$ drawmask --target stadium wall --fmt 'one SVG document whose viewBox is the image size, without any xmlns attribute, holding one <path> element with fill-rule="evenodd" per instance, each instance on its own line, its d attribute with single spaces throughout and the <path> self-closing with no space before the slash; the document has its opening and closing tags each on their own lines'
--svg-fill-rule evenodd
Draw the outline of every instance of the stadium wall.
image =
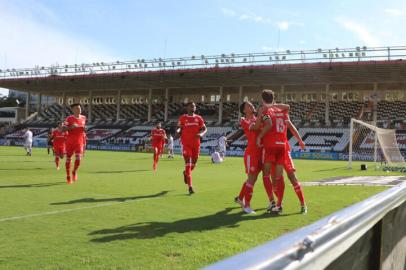
<svg viewBox="0 0 406 270">
<path fill-rule="evenodd" d="M 285 235 L 258 247 L 210 266 L 205 270 L 236 269 L 307 269 L 311 270 L 324 269 L 334 270 L 343 269 L 371 270 L 375 269 L 390 270 L 399 270 L 406 269 L 406 182 L 405 182 L 369 198 L 354 205 L 334 213 L 319 221 L 296 231 Z"/>
</svg>

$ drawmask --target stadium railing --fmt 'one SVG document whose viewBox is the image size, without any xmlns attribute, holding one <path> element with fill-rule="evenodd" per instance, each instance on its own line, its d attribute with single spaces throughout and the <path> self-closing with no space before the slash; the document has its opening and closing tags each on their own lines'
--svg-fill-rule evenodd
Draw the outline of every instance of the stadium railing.
<svg viewBox="0 0 406 270">
<path fill-rule="evenodd" d="M 332 214 L 310 225 L 288 234 L 282 236 L 265 244 L 207 267 L 206 270 L 232 269 L 323 269 L 395 269 L 406 269 L 406 181 L 398 185 L 356 204 Z"/>
</svg>

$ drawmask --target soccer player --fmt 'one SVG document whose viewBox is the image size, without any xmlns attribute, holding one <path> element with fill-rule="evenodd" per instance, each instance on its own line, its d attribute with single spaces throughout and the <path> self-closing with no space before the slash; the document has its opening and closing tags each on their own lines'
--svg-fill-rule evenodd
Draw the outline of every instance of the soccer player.
<svg viewBox="0 0 406 270">
<path fill-rule="evenodd" d="M 227 138 L 226 138 L 225 134 L 223 134 L 219 137 L 218 142 L 219 152 L 221 155 L 223 159 L 226 155 L 227 142 Z"/>
<path fill-rule="evenodd" d="M 262 148 L 256 144 L 256 140 L 259 132 L 252 129 L 255 124 L 256 120 L 255 113 L 255 108 L 252 103 L 246 101 L 241 104 L 240 108 L 240 112 L 245 116 L 240 119 L 240 125 L 242 128 L 247 139 L 247 146 L 244 153 L 244 160 L 245 170 L 247 175 L 247 179 L 244 183 L 242 187 L 239 196 L 235 197 L 235 202 L 240 204 L 243 208 L 244 212 L 254 215 L 255 211 L 251 209 L 250 203 L 253 193 L 253 188 L 257 179 L 258 175 L 262 168 Z"/>
<path fill-rule="evenodd" d="M 28 128 L 27 127 L 26 131 L 23 136 L 24 140 L 24 147 L 26 151 L 26 155 L 28 156 L 32 156 L 32 149 L 33 135 L 32 131 Z"/>
<path fill-rule="evenodd" d="M 306 207 L 303 191 L 295 173 L 296 171 L 290 153 L 291 150 L 288 142 L 286 139 L 286 147 L 284 169 L 287 175 L 300 202 L 301 206 L 301 214 L 307 214 L 307 205 Z M 293 136 L 297 139 L 302 150 L 305 148 L 305 144 L 300 136 L 300 135 L 293 123 L 288 118 L 287 125 L 288 129 L 289 129 Z M 275 167 L 273 166 L 271 171 L 271 175 L 275 175 Z M 281 189 L 284 190 L 284 180 L 282 180 L 283 185 L 281 185 Z M 286 138 L 287 140 L 287 135 Z"/>
<path fill-rule="evenodd" d="M 156 171 L 159 158 L 161 155 L 163 151 L 163 147 L 165 143 L 166 138 L 167 139 L 165 130 L 161 128 L 161 124 L 162 123 L 158 122 L 155 128 L 151 130 L 151 144 L 154 152 L 153 159 L 153 170 Z"/>
<path fill-rule="evenodd" d="M 204 120 L 200 115 L 195 114 L 196 108 L 195 102 L 191 101 L 186 104 L 186 114 L 180 116 L 178 123 L 178 127 L 176 131 L 177 135 L 181 137 L 181 141 L 183 149 L 183 155 L 185 163 L 185 170 L 183 171 L 184 179 L 185 184 L 187 184 L 189 189 L 189 194 L 192 195 L 194 191 L 192 184 L 192 172 L 196 165 L 199 156 L 200 150 L 200 140 L 207 130 Z"/>
<path fill-rule="evenodd" d="M 55 155 L 55 159 L 56 169 L 58 170 L 60 169 L 59 162 L 60 164 L 60 159 L 63 159 L 66 151 L 65 144 L 67 136 L 67 132 L 63 130 L 63 123 L 59 122 L 57 128 L 53 131 L 50 139 L 53 141 L 53 151 Z"/>
<path fill-rule="evenodd" d="M 216 150 L 211 154 L 211 157 L 212 163 L 219 164 L 217 163 L 222 163 L 224 160 L 222 156 L 221 157 L 221 153 Z"/>
<path fill-rule="evenodd" d="M 167 140 L 167 146 L 166 146 L 168 150 L 168 158 L 172 158 L 173 160 L 174 156 L 174 140 L 172 135 L 170 133 Z"/>
<path fill-rule="evenodd" d="M 277 106 L 273 105 L 274 101 L 274 91 L 266 89 L 262 91 L 262 99 L 264 106 L 259 109 L 256 125 L 262 122 L 263 126 L 257 138 L 257 146 L 263 145 L 264 149 L 263 166 L 263 172 L 264 186 L 266 181 L 268 185 L 270 175 L 272 166 L 275 166 L 275 173 L 272 177 L 272 181 L 276 188 L 275 192 L 277 195 L 277 202 L 275 207 L 272 201 L 268 209 L 271 213 L 282 213 L 283 189 L 284 184 L 283 181 L 283 168 L 285 161 L 286 134 L 288 117 L 288 110 L 282 110 L 283 106 Z M 269 190 L 267 189 L 268 196 L 271 200 Z M 273 190 L 272 187 L 269 189 Z"/>
<path fill-rule="evenodd" d="M 49 128 L 48 132 L 47 143 L 47 152 L 49 156 L 50 152 L 50 149 L 52 149 L 53 153 L 54 156 L 55 154 L 55 153 L 53 149 L 53 133 L 52 128 Z"/>
<path fill-rule="evenodd" d="M 86 117 L 81 114 L 81 106 L 78 102 L 70 106 L 74 114 L 69 116 L 66 119 L 63 127 L 63 131 L 68 131 L 66 142 L 66 163 L 65 163 L 67 179 L 67 183 L 70 184 L 78 180 L 78 176 L 77 172 L 80 165 L 81 160 L 84 148 L 85 141 L 85 133 Z M 74 167 L 72 171 L 72 179 L 71 176 L 71 162 L 73 154 L 75 154 L 75 158 Z"/>
</svg>

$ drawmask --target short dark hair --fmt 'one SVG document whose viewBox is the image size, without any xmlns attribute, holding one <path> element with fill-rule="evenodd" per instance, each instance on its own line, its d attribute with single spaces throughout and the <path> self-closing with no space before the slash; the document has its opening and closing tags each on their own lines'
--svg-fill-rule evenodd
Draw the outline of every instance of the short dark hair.
<svg viewBox="0 0 406 270">
<path fill-rule="evenodd" d="M 268 104 L 272 104 L 274 100 L 274 95 L 275 95 L 273 91 L 268 89 L 264 89 L 261 94 L 261 96 L 264 102 Z"/>
<path fill-rule="evenodd" d="M 74 103 L 70 105 L 71 110 L 72 108 L 77 106 L 81 106 L 81 104 L 79 103 Z"/>
</svg>

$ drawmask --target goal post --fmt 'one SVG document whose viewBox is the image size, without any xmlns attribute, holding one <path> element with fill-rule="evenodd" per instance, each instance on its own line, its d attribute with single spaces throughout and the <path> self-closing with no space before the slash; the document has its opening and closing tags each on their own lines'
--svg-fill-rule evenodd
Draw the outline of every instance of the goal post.
<svg viewBox="0 0 406 270">
<path fill-rule="evenodd" d="M 406 166 L 404 158 L 402 155 L 397 142 L 396 134 L 396 130 L 379 128 L 375 125 L 355 119 L 351 119 L 350 127 L 349 150 L 349 162 L 348 167 L 352 168 L 353 161 L 369 161 L 374 163 L 377 168 L 384 163 L 386 167 L 398 167 L 405 168 Z"/>
</svg>

